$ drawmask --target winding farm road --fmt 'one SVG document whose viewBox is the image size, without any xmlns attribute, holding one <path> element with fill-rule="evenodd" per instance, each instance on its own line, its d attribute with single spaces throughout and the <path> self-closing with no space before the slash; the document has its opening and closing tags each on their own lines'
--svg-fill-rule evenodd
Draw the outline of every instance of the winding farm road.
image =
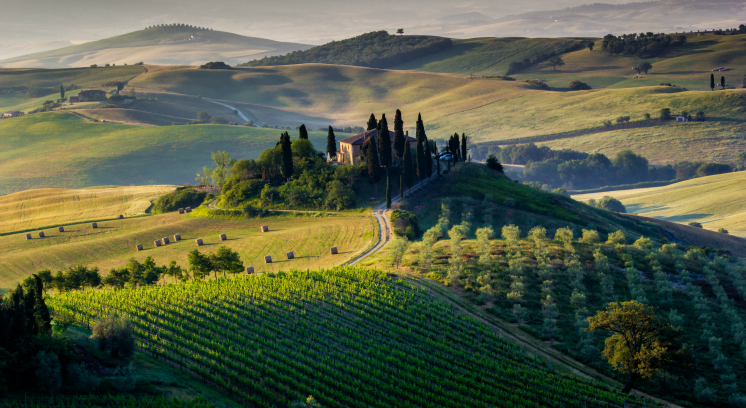
<svg viewBox="0 0 746 408">
<path fill-rule="evenodd" d="M 223 103 L 211 100 L 208 100 L 209 102 L 220 105 L 235 111 L 238 112 L 238 116 L 245 122 L 243 123 L 249 122 L 250 119 L 237 108 Z"/>
</svg>

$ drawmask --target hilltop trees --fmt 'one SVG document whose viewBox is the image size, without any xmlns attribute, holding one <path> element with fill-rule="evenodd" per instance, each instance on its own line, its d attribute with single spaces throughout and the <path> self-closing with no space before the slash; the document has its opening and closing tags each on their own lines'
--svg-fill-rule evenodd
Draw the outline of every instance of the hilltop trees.
<svg viewBox="0 0 746 408">
<path fill-rule="evenodd" d="M 710 87 L 712 91 L 714 91 L 715 85 L 715 78 L 714 74 L 711 74 L 710 81 Z"/>
<path fill-rule="evenodd" d="M 682 36 L 675 40 L 670 35 L 649 33 L 631 34 L 625 34 L 618 37 L 611 34 L 604 36 L 602 45 L 602 49 L 613 55 L 628 56 L 636 56 L 642 58 L 653 58 L 664 52 L 668 48 L 681 45 L 686 42 L 686 37 Z"/>
<path fill-rule="evenodd" d="M 326 151 L 327 155 L 330 159 L 336 157 L 337 153 L 336 138 L 331 124 L 328 129 L 327 142 Z"/>
<path fill-rule="evenodd" d="M 591 51 L 593 51 L 594 45 L 595 47 L 595 42 L 591 41 L 587 44 L 587 48 Z"/>
</svg>

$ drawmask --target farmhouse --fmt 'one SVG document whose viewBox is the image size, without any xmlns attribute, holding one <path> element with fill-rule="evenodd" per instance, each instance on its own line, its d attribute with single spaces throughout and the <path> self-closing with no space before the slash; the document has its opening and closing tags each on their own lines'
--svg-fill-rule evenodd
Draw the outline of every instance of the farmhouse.
<svg viewBox="0 0 746 408">
<path fill-rule="evenodd" d="M 3 114 L 3 118 L 10 118 L 22 116 L 24 115 L 24 113 L 16 110 L 17 111 L 10 111 Z"/>
<path fill-rule="evenodd" d="M 78 96 L 71 96 L 69 99 L 71 103 L 77 102 L 81 102 L 106 99 L 106 92 L 101 90 L 86 90 L 80 92 Z"/>
<path fill-rule="evenodd" d="M 688 122 L 688 118 L 685 116 L 677 116 L 676 118 L 676 122 Z"/>
<path fill-rule="evenodd" d="M 373 129 L 354 136 L 340 140 L 340 150 L 337 156 L 340 163 L 352 164 L 364 162 L 365 158 L 362 149 L 364 143 L 374 137 L 375 142 L 378 143 L 378 133 L 377 129 Z M 390 137 L 392 144 L 392 162 L 398 165 L 398 159 L 395 155 L 393 146 L 394 136 L 394 132 L 389 131 Z M 408 136 L 408 131 L 405 136 L 413 151 L 416 147 L 416 139 Z"/>
</svg>

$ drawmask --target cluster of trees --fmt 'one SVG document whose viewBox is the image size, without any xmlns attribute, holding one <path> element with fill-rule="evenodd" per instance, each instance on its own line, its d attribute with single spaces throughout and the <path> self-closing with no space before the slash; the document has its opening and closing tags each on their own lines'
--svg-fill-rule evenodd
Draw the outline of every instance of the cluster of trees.
<svg viewBox="0 0 746 408">
<path fill-rule="evenodd" d="M 201 69 L 216 70 L 228 70 L 232 69 L 229 65 L 221 61 L 216 61 L 212 62 L 209 62 L 200 66 L 199 68 Z"/>
<path fill-rule="evenodd" d="M 506 75 L 510 75 L 521 72 L 533 65 L 548 61 L 547 65 L 555 68 L 558 66 L 562 66 L 565 64 L 560 55 L 583 48 L 584 47 L 583 43 L 575 43 L 564 48 L 555 50 L 548 53 L 539 53 L 529 58 L 526 58 L 520 61 L 510 62 Z"/>
<path fill-rule="evenodd" d="M 398 236 L 404 236 L 411 240 L 413 240 L 421 235 L 421 231 L 418 219 L 416 215 L 403 210 L 394 209 L 391 214 L 390 219 L 393 228 L 393 232 Z"/>
<path fill-rule="evenodd" d="M 190 186 L 183 186 L 181 187 L 177 187 L 175 191 L 161 196 L 154 204 L 154 210 L 158 213 L 162 213 L 174 211 L 180 208 L 191 207 L 195 208 L 203 203 L 208 194 L 208 193 L 196 190 Z"/>
<path fill-rule="evenodd" d="M 659 55 L 669 48 L 681 45 L 686 43 L 686 37 L 682 35 L 674 39 L 671 35 L 649 33 L 631 34 L 625 34 L 618 37 L 611 34 L 604 36 L 602 44 L 602 49 L 612 55 L 631 56 L 636 56 L 642 58 L 652 58 Z"/>
<path fill-rule="evenodd" d="M 343 127 L 334 127 L 332 128 L 334 132 L 343 133 L 349 133 L 358 134 L 364 132 L 365 130 L 366 129 L 361 126 L 347 126 Z M 329 129 L 321 127 L 316 130 L 322 132 L 322 131 L 326 131 Z"/>
<path fill-rule="evenodd" d="M 581 90 L 589 90 L 593 88 L 589 85 L 583 82 L 576 80 L 574 80 L 569 83 L 568 87 L 569 89 L 574 91 Z"/>
<path fill-rule="evenodd" d="M 160 29 L 166 32 L 173 32 L 197 30 L 212 31 L 212 28 L 198 27 L 186 24 L 180 23 L 175 23 L 173 24 L 160 24 L 146 27 L 146 29 L 150 30 L 155 29 Z"/>
<path fill-rule="evenodd" d="M 618 200 L 609 196 L 605 196 L 598 200 L 593 199 L 587 200 L 587 204 L 599 208 L 604 209 L 615 212 L 626 213 L 626 209 L 624 205 Z"/>
<path fill-rule="evenodd" d="M 285 65 L 309 63 L 319 63 L 361 66 L 375 68 L 387 68 L 448 49 L 452 46 L 452 40 L 445 38 L 426 36 L 402 36 L 390 35 L 385 31 L 378 31 L 339 41 L 335 41 L 303 51 L 296 51 L 282 56 L 266 57 L 260 60 L 253 60 L 243 65 L 252 66 Z"/>
</svg>

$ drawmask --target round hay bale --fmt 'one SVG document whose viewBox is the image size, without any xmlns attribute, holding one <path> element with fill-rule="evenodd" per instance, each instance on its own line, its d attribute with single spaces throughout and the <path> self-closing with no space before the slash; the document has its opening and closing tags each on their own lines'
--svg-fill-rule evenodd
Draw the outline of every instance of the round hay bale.
<svg viewBox="0 0 746 408">
<path fill-rule="evenodd" d="M 143 245 L 141 244 L 137 244 L 136 246 L 136 250 L 138 251 L 142 251 L 143 249 Z"/>
<path fill-rule="evenodd" d="M 159 240 L 155 240 L 154 243 L 155 247 L 160 247 L 161 245 L 161 241 Z"/>
<path fill-rule="evenodd" d="M 63 226 L 59 226 L 58 229 L 59 232 L 63 232 L 65 231 Z"/>
<path fill-rule="evenodd" d="M 192 211 L 191 207 L 186 207 L 185 210 L 186 213 L 190 213 Z"/>
<path fill-rule="evenodd" d="M 290 260 L 294 259 L 294 252 L 292 251 L 288 252 L 286 254 L 287 259 Z"/>
<path fill-rule="evenodd" d="M 272 259 L 270 255 L 268 255 L 264 257 L 265 263 L 272 263 Z"/>
<path fill-rule="evenodd" d="M 219 236 L 219 240 L 222 241 L 226 241 L 227 239 L 227 235 L 225 234 L 220 234 Z"/>
<path fill-rule="evenodd" d="M 120 219 L 124 219 L 124 216 L 120 214 L 121 215 L 119 215 L 115 218 Z"/>
<path fill-rule="evenodd" d="M 179 208 L 178 211 L 179 214 L 184 214 L 185 211 L 184 208 Z"/>
<path fill-rule="evenodd" d="M 249 274 L 253 273 L 254 271 L 254 267 L 252 266 L 250 266 L 246 268 L 246 273 Z"/>
<path fill-rule="evenodd" d="M 98 229 L 97 222 L 94 222 L 91 224 L 92 228 L 96 229 L 97 227 Z"/>
<path fill-rule="evenodd" d="M 202 246 L 203 244 L 203 240 L 201 239 L 196 239 L 195 244 L 196 242 L 196 246 Z"/>
<path fill-rule="evenodd" d="M 41 230 L 38 234 L 40 238 L 44 238 L 45 237 L 45 233 L 42 231 Z"/>
<path fill-rule="evenodd" d="M 181 235 L 179 234 L 175 234 L 174 237 L 174 241 L 177 242 L 181 240 Z"/>
<path fill-rule="evenodd" d="M 269 230 L 268 226 L 264 225 L 265 226 L 261 226 L 261 232 L 268 232 Z"/>
<path fill-rule="evenodd" d="M 168 237 L 163 237 L 162 239 L 162 243 L 165 245 L 169 244 L 170 242 Z"/>
<path fill-rule="evenodd" d="M 32 235 L 30 233 L 26 233 L 28 234 L 25 234 L 26 238 L 26 240 L 30 240 L 32 239 Z"/>
<path fill-rule="evenodd" d="M 333 255 L 337 255 L 338 253 L 338 248 L 336 247 L 331 247 L 331 254 Z"/>
</svg>

